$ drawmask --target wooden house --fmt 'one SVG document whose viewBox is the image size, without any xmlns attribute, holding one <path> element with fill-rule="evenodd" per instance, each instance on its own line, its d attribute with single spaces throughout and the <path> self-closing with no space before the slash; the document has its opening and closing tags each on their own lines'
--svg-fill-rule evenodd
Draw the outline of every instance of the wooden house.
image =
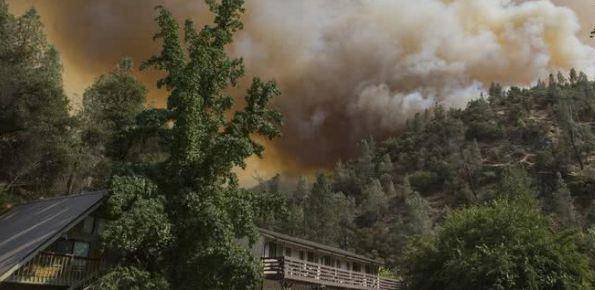
<svg viewBox="0 0 595 290">
<path fill-rule="evenodd" d="M 99 234 L 105 222 L 101 217 L 101 207 L 107 196 L 106 191 L 100 191 L 78 195 L 45 199 L 16 206 L 0 215 L 0 290 L 82 289 L 109 264 L 106 256 L 99 251 Z M 295 290 L 316 289 L 361 289 L 365 290 L 380 289 L 398 289 L 399 282 L 391 279 L 381 278 L 378 274 L 380 262 L 351 252 L 263 229 L 259 229 L 260 234 L 257 241 L 250 249 L 253 255 L 262 259 L 264 279 L 259 290 L 291 289 Z"/>
<path fill-rule="evenodd" d="M 78 195 L 45 199 L 16 206 L 4 213 L 0 217 L 0 290 L 75 289 L 82 287 L 100 271 L 103 266 L 103 257 L 98 250 L 99 234 L 104 221 L 98 216 L 99 210 L 106 196 L 106 191 L 101 191 Z"/>
<path fill-rule="evenodd" d="M 396 280 L 380 277 L 379 270 L 381 262 L 348 251 L 314 242 L 267 230 L 260 229 L 260 238 L 252 249 L 254 255 L 262 258 L 265 278 L 261 288 L 265 290 L 290 289 L 294 290 L 317 289 L 362 289 L 366 290 L 379 289 L 388 290 L 399 289 L 400 282 Z"/>
</svg>

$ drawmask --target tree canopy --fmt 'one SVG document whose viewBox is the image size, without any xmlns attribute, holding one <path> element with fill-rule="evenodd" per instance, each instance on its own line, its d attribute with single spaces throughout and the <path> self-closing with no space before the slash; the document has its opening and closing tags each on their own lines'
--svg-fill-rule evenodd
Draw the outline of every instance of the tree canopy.
<svg viewBox="0 0 595 290">
<path fill-rule="evenodd" d="M 131 132 L 140 131 L 155 132 L 154 128 L 160 128 L 158 136 L 166 140 L 166 159 L 161 162 L 140 163 L 132 166 L 126 165 L 132 175 L 112 178 L 112 194 L 108 209 L 115 217 L 108 225 L 104 237 L 107 247 L 120 253 L 120 265 L 97 282 L 109 289 L 115 289 L 122 283 L 113 280 L 119 278 L 128 280 L 148 276 L 167 282 L 171 289 L 244 289 L 255 286 L 261 276 L 256 258 L 237 242 L 242 237 L 254 243 L 256 236 L 254 220 L 259 211 L 256 197 L 250 192 L 239 188 L 237 178 L 231 169 L 245 166 L 245 159 L 253 155 L 261 155 L 265 148 L 253 139 L 254 133 L 269 138 L 278 137 L 281 115 L 268 107 L 268 102 L 280 93 L 274 82 L 254 78 L 244 97 L 244 109 L 234 110 L 234 98 L 226 93 L 228 88 L 237 86 L 239 78 L 245 73 L 241 59 L 231 58 L 226 54 L 225 47 L 232 42 L 233 33 L 242 28 L 240 17 L 244 10 L 242 0 L 206 1 L 215 16 L 214 23 L 197 31 L 191 21 L 187 20 L 182 30 L 170 12 L 161 6 L 156 7 L 159 30 L 154 39 L 162 41 L 162 51 L 142 64 L 142 69 L 155 68 L 164 72 L 166 76 L 157 82 L 157 86 L 170 91 L 167 108 L 150 110 L 138 116 L 136 127 Z M 145 116 L 158 116 L 156 124 L 143 122 Z M 145 281 L 137 280 L 139 287 Z M 129 209 L 123 213 L 122 207 Z"/>
<path fill-rule="evenodd" d="M 592 287 L 592 271 L 589 267 L 587 256 L 579 250 L 576 235 L 564 232 L 557 233 L 551 230 L 551 221 L 543 215 L 533 202 L 528 202 L 526 197 L 517 197 L 510 199 L 501 198 L 484 206 L 474 206 L 453 212 L 447 216 L 435 236 L 420 240 L 408 249 L 405 273 L 409 289 L 588 289 Z"/>
</svg>

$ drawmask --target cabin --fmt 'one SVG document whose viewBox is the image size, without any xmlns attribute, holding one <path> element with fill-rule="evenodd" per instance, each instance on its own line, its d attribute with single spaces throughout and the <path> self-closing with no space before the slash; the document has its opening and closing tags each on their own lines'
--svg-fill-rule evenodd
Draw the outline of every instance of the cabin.
<svg viewBox="0 0 595 290">
<path fill-rule="evenodd" d="M 0 290 L 71 289 L 78 289 L 83 287 L 100 272 L 104 264 L 104 257 L 99 251 L 99 234 L 104 223 L 100 213 L 100 209 L 107 195 L 106 191 L 100 191 L 77 195 L 45 199 L 15 206 L 0 216 Z"/>
<path fill-rule="evenodd" d="M 15 206 L 0 215 L 0 290 L 66 290 L 83 289 L 109 265 L 109 255 L 100 251 L 99 235 L 105 223 L 103 217 L 103 204 L 107 196 L 107 191 L 98 191 L 83 194 L 45 199 Z M 261 259 L 263 268 L 263 281 L 260 290 L 349 289 L 359 289 L 368 290 L 377 289 L 390 290 L 399 288 L 399 281 L 380 277 L 378 273 L 380 262 L 351 252 L 259 228 L 260 234 L 256 243 L 249 248 L 253 255 Z"/>
<path fill-rule="evenodd" d="M 264 280 L 261 288 L 265 290 L 290 289 L 294 290 L 321 289 L 337 290 L 342 289 L 358 289 L 371 290 L 375 289 L 390 290 L 399 289 L 400 282 L 394 279 L 379 277 L 379 269 L 382 264 L 381 262 L 370 258 L 337 248 L 259 228 L 260 237 L 252 248 L 253 255 L 261 258 L 263 262 Z"/>
</svg>

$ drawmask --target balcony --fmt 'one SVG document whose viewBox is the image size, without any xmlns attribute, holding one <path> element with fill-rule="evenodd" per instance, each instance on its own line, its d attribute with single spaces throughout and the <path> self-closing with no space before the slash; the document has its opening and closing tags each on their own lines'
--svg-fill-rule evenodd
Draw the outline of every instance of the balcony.
<svg viewBox="0 0 595 290">
<path fill-rule="evenodd" d="M 277 280 L 288 280 L 320 285 L 337 287 L 351 289 L 376 290 L 376 289 L 387 290 L 392 290 L 399 289 L 400 282 L 396 280 L 385 278 L 381 278 L 375 275 L 356 272 L 304 261 L 295 258 L 285 257 L 276 257 L 274 258 L 263 258 L 264 275 L 266 279 Z"/>
<path fill-rule="evenodd" d="M 69 255 L 62 255 L 42 252 L 36 256 L 30 261 L 19 269 L 8 278 L 7 282 L 30 284 L 37 284 L 61 286 L 71 286 L 85 282 L 99 272 L 102 267 L 101 260 L 80 257 L 76 257 Z"/>
</svg>

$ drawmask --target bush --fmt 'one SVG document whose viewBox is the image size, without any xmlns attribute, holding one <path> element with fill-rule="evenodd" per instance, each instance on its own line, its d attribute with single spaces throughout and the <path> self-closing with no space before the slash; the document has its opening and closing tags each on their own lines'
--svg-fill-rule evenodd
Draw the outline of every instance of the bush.
<svg viewBox="0 0 595 290">
<path fill-rule="evenodd" d="M 440 183 L 440 178 L 436 173 L 427 171 L 418 171 L 409 176 L 408 178 L 411 185 L 415 190 L 421 193 L 427 193 L 434 189 L 439 188 L 441 184 Z"/>
<path fill-rule="evenodd" d="M 405 276 L 410 289 L 576 289 L 591 289 L 591 274 L 587 256 L 579 250 L 577 236 L 570 233 L 555 233 L 550 228 L 550 220 L 541 214 L 535 205 L 535 201 L 527 196 L 514 199 L 501 199 L 484 206 L 476 206 L 452 212 L 445 220 L 435 236 L 418 239 L 411 243 L 406 253 L 405 266 Z"/>
</svg>

